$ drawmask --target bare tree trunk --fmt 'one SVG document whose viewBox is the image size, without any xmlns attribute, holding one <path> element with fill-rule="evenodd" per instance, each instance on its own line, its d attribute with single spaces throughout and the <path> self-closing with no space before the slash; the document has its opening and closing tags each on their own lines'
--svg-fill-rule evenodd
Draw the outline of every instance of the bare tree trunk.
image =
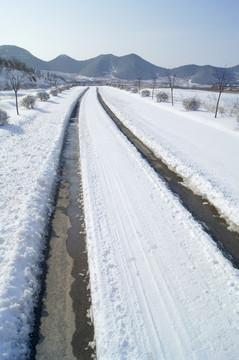
<svg viewBox="0 0 239 360">
<path fill-rule="evenodd" d="M 222 91 L 220 91 L 219 94 L 216 106 L 215 115 L 215 119 L 217 116 L 219 104 L 220 99 Z"/>
<path fill-rule="evenodd" d="M 176 74 L 172 75 L 171 76 L 169 72 L 166 73 L 168 79 L 168 83 L 171 91 L 171 98 L 172 106 L 174 105 L 173 90 L 174 90 L 175 82 Z"/>
<path fill-rule="evenodd" d="M 173 92 L 173 88 L 171 88 L 171 95 L 172 107 L 174 104 Z"/>
<path fill-rule="evenodd" d="M 20 80 L 19 76 L 12 76 L 10 79 L 11 86 L 15 94 L 16 106 L 17 115 L 19 115 L 18 104 L 18 102 L 17 93 L 20 87 Z"/>
<path fill-rule="evenodd" d="M 16 106 L 17 115 L 19 115 L 18 104 L 17 91 L 15 91 L 15 94 Z"/>
<path fill-rule="evenodd" d="M 141 86 L 141 79 L 143 78 L 139 77 L 138 80 L 138 90 L 140 94 Z"/>
<path fill-rule="evenodd" d="M 222 70 L 218 70 L 216 74 L 217 80 L 217 84 L 219 92 L 218 98 L 216 106 L 215 115 L 215 119 L 217 116 L 219 106 L 220 98 L 222 93 L 225 89 L 227 84 L 227 77 L 228 77 L 226 73 L 226 69 L 220 69 Z"/>
<path fill-rule="evenodd" d="M 156 74 L 153 74 L 152 77 L 153 82 L 152 95 L 152 100 L 154 97 L 154 93 L 156 85 L 157 78 Z"/>
<path fill-rule="evenodd" d="M 152 100 L 154 97 L 155 83 L 154 85 L 153 83 L 152 94 Z"/>
</svg>

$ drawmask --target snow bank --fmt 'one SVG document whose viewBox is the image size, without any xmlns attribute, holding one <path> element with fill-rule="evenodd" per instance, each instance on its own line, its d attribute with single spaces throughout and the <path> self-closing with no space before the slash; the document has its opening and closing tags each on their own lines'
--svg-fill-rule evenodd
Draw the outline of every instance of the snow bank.
<svg viewBox="0 0 239 360">
<path fill-rule="evenodd" d="M 69 117 L 79 95 L 84 90 L 77 88 L 73 88 L 46 102 L 39 103 L 36 109 L 26 110 L 20 107 L 20 116 L 15 115 L 15 106 L 14 99 L 10 97 L 1 98 L 0 106 L 10 113 L 9 124 L 0 128 L 0 142 L 1 146 L 0 159 L 0 195 L 1 201 L 0 222 L 1 226 L 0 241 L 0 261 L 1 267 L 0 284 L 0 359 L 25 359 L 28 353 L 28 338 L 33 322 L 33 310 L 36 303 L 39 286 L 38 278 L 40 270 L 40 263 L 44 246 L 44 233 L 49 215 L 52 210 L 52 194 L 65 130 Z"/>
</svg>

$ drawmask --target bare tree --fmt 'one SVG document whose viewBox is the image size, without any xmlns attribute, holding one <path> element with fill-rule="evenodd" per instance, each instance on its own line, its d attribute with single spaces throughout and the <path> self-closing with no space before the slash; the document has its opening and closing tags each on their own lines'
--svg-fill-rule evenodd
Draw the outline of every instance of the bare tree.
<svg viewBox="0 0 239 360">
<path fill-rule="evenodd" d="M 140 77 L 142 76 L 138 77 L 138 90 L 140 94 L 141 87 L 141 83 L 142 77 Z"/>
<path fill-rule="evenodd" d="M 171 98 L 172 106 L 174 105 L 174 101 L 173 92 L 175 85 L 176 74 L 170 75 L 170 73 L 168 72 L 166 72 L 166 77 L 167 75 L 168 82 L 171 92 Z"/>
<path fill-rule="evenodd" d="M 225 89 L 227 84 L 227 77 L 226 70 L 225 68 L 223 69 L 218 69 L 216 73 L 217 80 L 217 84 L 216 85 L 219 92 L 216 106 L 215 115 L 215 119 L 217 116 L 219 106 L 220 98 L 222 93 Z"/>
<path fill-rule="evenodd" d="M 20 77 L 18 75 L 14 76 L 15 75 L 11 76 L 10 81 L 11 87 L 15 94 L 16 106 L 17 115 L 19 115 L 18 104 L 18 99 L 17 94 L 20 87 Z"/>
<path fill-rule="evenodd" d="M 157 76 L 154 72 L 152 75 L 152 100 L 154 97 L 154 93 L 156 85 L 157 77 Z"/>
</svg>

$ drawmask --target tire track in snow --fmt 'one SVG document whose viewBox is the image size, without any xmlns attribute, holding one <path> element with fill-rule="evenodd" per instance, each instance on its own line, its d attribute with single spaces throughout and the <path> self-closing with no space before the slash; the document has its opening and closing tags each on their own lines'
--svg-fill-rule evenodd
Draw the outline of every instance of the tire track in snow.
<svg viewBox="0 0 239 360">
<path fill-rule="evenodd" d="M 101 322 L 103 317 L 107 323 L 109 319 L 114 318 L 114 322 L 107 325 L 110 329 L 110 337 L 100 342 L 98 338 L 98 346 L 97 357 L 106 351 L 116 355 L 118 350 L 122 357 L 126 356 L 125 352 L 130 348 L 132 355 L 132 359 L 139 358 L 144 355 L 144 359 L 152 359 L 149 354 L 150 345 L 146 349 L 147 334 L 144 330 L 139 308 L 137 311 L 133 308 L 137 306 L 137 299 L 134 293 L 134 287 L 127 269 L 127 262 L 125 258 L 117 255 L 118 253 L 122 253 L 122 247 L 118 232 L 114 225 L 114 219 L 104 216 L 100 209 L 104 205 L 111 208 L 110 204 L 105 196 L 101 195 L 101 188 L 98 188 L 98 182 L 96 178 L 93 191 L 95 199 L 99 207 L 92 209 L 91 216 L 101 217 L 100 224 L 100 232 L 97 238 L 100 242 L 100 246 L 97 247 L 97 260 L 104 259 L 97 264 L 97 270 L 91 275 L 91 279 L 97 277 L 98 287 L 95 290 L 97 294 L 95 302 L 97 307 L 101 308 Z M 97 169 L 92 170 L 100 174 L 101 182 L 109 183 L 106 170 L 98 155 L 96 162 L 90 161 L 90 166 L 96 165 Z M 101 301 L 102 298 L 109 299 L 109 305 L 106 309 L 102 308 Z M 114 342 L 114 334 L 120 333 L 120 341 Z M 130 309 L 125 301 L 126 295 L 130 300 L 131 305 Z M 127 236 L 123 225 L 120 232 L 122 236 L 125 232 L 125 236 Z M 118 272 L 122 274 L 124 281 L 117 276 Z M 102 272 L 105 276 L 98 278 Z M 109 240 L 113 238 L 117 244 Z M 87 147 L 88 156 L 89 158 L 89 148 Z M 134 313 L 133 317 L 128 315 Z M 96 328 L 96 339 L 97 337 L 97 326 Z M 92 295 L 94 298 L 94 289 Z M 102 330 L 100 326 L 100 334 Z M 101 333 L 98 337 L 102 337 Z"/>
<path fill-rule="evenodd" d="M 111 121 L 98 104 L 92 88 L 84 100 L 80 118 L 83 165 L 83 187 L 85 196 L 88 245 L 90 264 L 93 308 L 96 328 L 97 355 L 99 359 L 123 358 L 132 359 L 174 359 L 205 359 L 224 355 L 232 358 L 236 351 L 235 335 L 237 332 L 234 317 L 239 309 L 232 292 L 237 290 L 229 286 L 228 281 L 237 283 L 233 269 L 202 230 L 200 225 L 196 224 L 191 217 L 165 185 Z M 231 337 L 226 334 L 229 330 L 233 332 Z"/>
<path fill-rule="evenodd" d="M 168 272 L 166 268 L 162 271 L 154 257 L 149 257 L 149 250 L 146 245 L 147 238 L 142 241 L 138 234 L 141 225 L 137 220 L 137 215 L 133 209 L 140 209 L 140 204 L 137 197 L 129 199 L 128 194 L 123 183 L 117 173 L 114 163 L 114 158 L 109 151 L 107 159 L 105 159 L 107 166 L 101 165 L 101 169 L 104 174 L 104 180 L 107 184 L 108 194 L 111 201 L 114 205 L 114 213 L 118 218 L 125 235 L 121 240 L 123 243 L 122 249 L 124 258 L 131 256 L 133 258 L 141 258 L 145 265 L 143 274 L 139 271 L 136 261 L 133 261 L 135 269 L 135 273 L 140 274 L 134 284 L 137 298 L 140 303 L 140 307 L 147 309 L 148 315 L 148 333 L 151 327 L 150 342 L 153 348 L 157 348 L 159 356 L 159 345 L 163 336 L 160 327 L 160 322 L 167 322 L 167 326 L 171 328 L 166 335 L 174 345 L 177 343 L 178 354 L 179 358 L 186 356 L 185 350 L 181 344 L 190 343 L 198 341 L 204 360 L 208 358 L 203 349 L 203 344 L 200 340 L 195 340 L 198 336 L 190 320 L 178 315 L 183 313 L 186 314 L 186 310 L 176 301 L 175 291 L 163 274 Z M 120 212 L 125 213 L 129 220 L 128 220 L 135 235 L 137 251 L 129 246 L 128 237 L 124 228 L 124 223 L 120 216 Z M 129 153 L 129 157 L 136 161 L 141 168 L 141 165 L 134 153 L 135 149 L 129 146 L 125 138 L 118 134 L 118 130 L 112 128 L 112 136 L 116 138 L 121 144 L 124 151 Z M 160 304 L 159 308 L 163 309 L 160 316 L 151 311 L 152 302 L 149 295 L 157 293 L 157 297 Z M 155 222 L 148 218 L 149 226 L 141 231 L 150 236 L 151 232 L 157 233 L 158 229 L 153 230 Z M 161 346 L 162 356 L 166 358 L 171 356 L 169 350 L 165 350 L 163 344 L 168 341 L 165 336 Z M 119 206 L 114 198 L 120 198 L 121 209 L 119 212 Z M 107 174 L 107 169 L 111 169 L 111 179 Z M 155 202 L 155 211 L 160 210 Z M 140 277 L 144 277 L 144 282 L 139 281 Z M 147 291 L 145 287 L 145 282 L 148 282 Z M 148 173 L 145 170 L 145 176 L 150 177 Z M 121 268 L 125 271 L 125 265 Z M 152 333 L 153 328 L 156 334 Z M 174 240 L 177 241 L 175 234 Z M 168 344 L 168 349 L 170 348 L 170 344 Z M 184 297 L 184 301 L 188 300 Z M 114 190 L 112 185 L 114 183 Z M 200 279 L 200 273 L 198 275 Z"/>
</svg>

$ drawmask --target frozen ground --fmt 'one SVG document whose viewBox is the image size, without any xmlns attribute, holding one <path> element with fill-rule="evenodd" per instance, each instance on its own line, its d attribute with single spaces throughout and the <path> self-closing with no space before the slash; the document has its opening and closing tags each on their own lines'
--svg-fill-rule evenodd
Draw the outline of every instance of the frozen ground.
<svg viewBox="0 0 239 360">
<path fill-rule="evenodd" d="M 196 96 L 202 99 L 209 98 L 215 95 L 205 91 L 179 90 L 174 91 L 176 103 L 173 108 L 170 103 L 155 103 L 149 98 L 140 98 L 140 96 L 116 89 L 107 87 L 102 87 L 101 92 L 105 101 L 125 124 L 146 144 L 168 164 L 185 178 L 185 182 L 196 191 L 204 195 L 231 221 L 239 226 L 239 160 L 239 126 L 235 118 L 221 117 L 214 119 L 214 115 L 205 111 L 187 112 L 182 108 L 181 99 Z M 239 94 L 222 94 L 222 104 L 236 102 Z"/>
<path fill-rule="evenodd" d="M 11 117 L 8 125 L 0 126 L 0 197 L 1 201 L 0 208 L 0 262 L 1 266 L 0 283 L 0 359 L 25 359 L 28 346 L 27 342 L 32 323 L 33 308 L 38 287 L 37 277 L 39 273 L 39 263 L 43 247 L 43 237 L 48 215 L 51 209 L 52 193 L 65 127 L 70 114 L 82 88 L 74 88 L 60 94 L 46 102 L 39 102 L 36 109 L 28 110 L 20 107 L 20 116 L 15 115 L 15 100 L 12 92 L 0 92 L 0 108 L 6 110 Z M 22 96 L 24 92 L 19 91 Z"/>
<path fill-rule="evenodd" d="M 215 359 L 220 360 L 237 358 L 239 351 L 239 274 L 221 254 L 211 239 L 193 219 L 133 147 L 119 131 L 97 102 L 95 89 L 93 87 L 84 97 L 80 112 L 80 145 L 89 260 L 97 355 L 99 360 L 124 359 L 131 360 L 160 359 Z M 104 97 L 124 119 L 129 116 L 128 123 L 136 129 L 140 128 L 140 135 L 148 134 L 143 115 L 148 114 L 147 120 L 159 108 L 141 99 L 109 89 L 102 89 Z M 164 142 L 172 152 L 178 143 L 167 144 L 167 140 L 172 138 L 170 125 L 166 134 L 166 124 L 164 130 Z M 189 114 L 176 114 L 177 120 L 187 121 Z M 216 127 L 204 124 L 205 132 L 218 131 Z M 174 113 L 168 110 L 162 110 L 167 116 L 167 124 Z M 193 144 L 193 135 L 197 139 L 197 132 L 187 134 Z M 182 160 L 183 156 L 176 147 L 175 154 Z M 155 136 L 153 124 L 149 136 Z M 196 125 L 203 125 L 202 121 L 195 121 Z"/>
</svg>

